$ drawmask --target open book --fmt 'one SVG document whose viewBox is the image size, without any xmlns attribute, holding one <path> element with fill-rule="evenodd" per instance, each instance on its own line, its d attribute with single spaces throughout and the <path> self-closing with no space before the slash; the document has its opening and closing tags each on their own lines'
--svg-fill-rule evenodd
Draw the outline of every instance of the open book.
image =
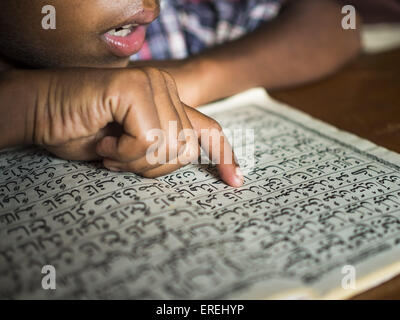
<svg viewBox="0 0 400 320">
<path fill-rule="evenodd" d="M 114 173 L 101 168 L 99 164 L 60 160 L 37 148 L 21 148 L 0 152 L 0 298 L 122 298 L 145 299 L 255 299 L 278 298 L 346 298 L 386 280 L 400 272 L 400 155 L 332 127 L 271 99 L 263 89 L 254 89 L 237 96 L 203 108 L 202 111 L 216 118 L 224 128 L 254 129 L 254 141 L 243 139 L 246 143 L 232 142 L 245 173 L 245 185 L 237 190 L 219 181 L 212 165 L 189 165 L 176 172 L 158 179 L 145 179 L 130 173 Z M 56 290 L 44 290 L 41 284 L 44 265 L 54 266 L 56 273 Z M 347 270 L 351 270 L 356 282 L 346 283 Z M 253 157 L 239 150 L 253 150 Z"/>
</svg>

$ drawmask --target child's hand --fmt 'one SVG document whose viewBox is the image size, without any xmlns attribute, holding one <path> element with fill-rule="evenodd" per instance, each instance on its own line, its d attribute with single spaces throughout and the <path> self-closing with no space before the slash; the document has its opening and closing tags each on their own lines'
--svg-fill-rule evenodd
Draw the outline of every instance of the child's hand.
<svg viewBox="0 0 400 320">
<path fill-rule="evenodd" d="M 92 160 L 102 158 L 105 166 L 112 170 L 130 171 L 146 177 L 155 177 L 167 174 L 198 158 L 200 131 L 214 135 L 216 130 L 221 135 L 216 139 L 202 139 L 201 146 L 216 163 L 222 179 L 231 186 L 240 186 L 243 182 L 243 178 L 235 162 L 231 147 L 224 136 L 218 123 L 195 110 L 181 103 L 173 79 L 166 73 L 154 68 L 143 68 L 139 69 L 112 69 L 108 70 L 90 69 L 82 69 L 48 72 L 50 87 L 39 94 L 34 119 L 33 142 L 44 147 L 59 157 L 77 160 Z M 148 133 L 163 134 L 163 140 L 156 141 L 148 139 Z M 149 161 L 149 149 L 159 159 L 166 159 L 166 162 Z M 120 134 L 115 134 L 112 127 L 116 124 L 120 124 Z"/>
</svg>

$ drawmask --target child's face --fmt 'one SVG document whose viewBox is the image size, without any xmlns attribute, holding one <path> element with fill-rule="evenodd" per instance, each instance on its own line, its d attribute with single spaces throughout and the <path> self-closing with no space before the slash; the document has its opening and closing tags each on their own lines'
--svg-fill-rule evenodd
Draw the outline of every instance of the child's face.
<svg viewBox="0 0 400 320">
<path fill-rule="evenodd" d="M 156 18 L 159 12 L 159 5 L 158 0 L 28 0 L 0 0 L 0 56 L 35 67 L 56 67 L 79 66 L 106 67 L 120 67 L 127 65 L 130 55 L 138 51 L 143 44 L 145 33 L 145 26 Z M 42 8 L 46 5 L 53 5 L 56 10 L 56 30 L 42 28 L 42 19 L 47 15 L 42 13 Z M 132 33 L 126 36 L 127 31 L 111 34 L 106 32 L 124 26 Z"/>
</svg>

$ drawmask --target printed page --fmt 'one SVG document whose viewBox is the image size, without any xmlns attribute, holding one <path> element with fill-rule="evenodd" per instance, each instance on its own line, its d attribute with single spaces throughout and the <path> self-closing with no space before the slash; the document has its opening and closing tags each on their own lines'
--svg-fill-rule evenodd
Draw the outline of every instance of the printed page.
<svg viewBox="0 0 400 320">
<path fill-rule="evenodd" d="M 229 193 L 215 192 L 208 194 L 195 194 L 192 200 L 201 206 L 214 199 L 212 209 L 219 219 L 231 220 L 228 232 L 237 237 L 239 246 L 235 249 L 242 257 L 228 254 L 233 263 L 241 268 L 243 279 L 216 295 L 232 298 L 347 298 L 389 279 L 400 272 L 400 254 L 399 250 L 400 234 L 400 156 L 363 139 L 347 133 L 273 100 L 262 89 L 255 89 L 219 105 L 207 107 L 202 111 L 214 116 L 227 128 L 255 128 L 255 160 L 253 166 L 246 168 L 246 183 L 244 187 Z M 246 166 L 249 159 L 246 152 L 242 163 Z M 246 288 L 236 293 L 234 287 Z"/>
<path fill-rule="evenodd" d="M 255 89 L 238 96 L 201 109 L 220 121 L 232 142 L 245 174 L 245 186 L 235 189 L 227 186 L 217 178 L 215 168 L 208 164 L 194 164 L 156 180 L 146 179 L 127 173 L 112 173 L 93 164 L 58 160 L 35 148 L 4 151 L 0 156 L 0 298 L 93 298 L 180 299 L 345 298 L 379 283 L 400 272 L 399 253 L 400 229 L 400 195 L 399 156 L 362 139 L 341 131 L 274 101 L 262 89 Z M 47 264 L 56 269 L 56 290 L 44 290 L 42 269 Z"/>
<path fill-rule="evenodd" d="M 168 185 L 156 180 L 143 178 L 131 173 L 115 173 L 102 168 L 100 163 L 90 163 L 66 161 L 52 157 L 44 151 L 36 148 L 21 148 L 0 152 L 0 298 L 79 298 L 132 297 L 137 294 L 141 298 L 143 285 L 136 287 L 136 282 L 132 280 L 132 284 L 138 291 L 112 293 L 119 281 L 125 282 L 127 277 L 137 275 L 149 262 L 156 263 L 155 259 L 150 257 L 165 249 L 162 244 L 168 236 L 168 228 L 183 222 L 188 214 L 192 215 L 196 214 L 196 208 L 189 210 L 187 200 Z M 43 290 L 42 281 L 46 274 L 44 267 L 50 265 L 56 272 L 56 290 Z M 147 288 L 149 279 L 142 278 L 143 283 Z M 98 286 L 105 286 L 109 289 L 105 291 Z M 139 255 L 143 258 L 134 263 Z"/>
</svg>

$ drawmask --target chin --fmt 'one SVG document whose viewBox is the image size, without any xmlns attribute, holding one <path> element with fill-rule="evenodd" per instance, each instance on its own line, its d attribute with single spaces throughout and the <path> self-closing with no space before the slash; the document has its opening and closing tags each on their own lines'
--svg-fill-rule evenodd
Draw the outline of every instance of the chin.
<svg viewBox="0 0 400 320">
<path fill-rule="evenodd" d="M 124 68 L 128 66 L 130 60 L 129 57 L 125 57 L 127 58 L 117 58 L 119 59 L 113 62 L 108 65 L 109 68 Z M 108 67 L 106 66 L 105 66 L 103 67 Z"/>
<path fill-rule="evenodd" d="M 89 56 L 84 59 L 78 60 L 73 61 L 73 59 L 69 59 L 69 63 L 59 64 L 53 67 L 69 67 L 80 68 L 78 67 L 85 68 L 124 68 L 128 66 L 131 57 L 119 57 L 112 55 L 107 55 L 105 56 L 99 56 L 90 58 Z"/>
<path fill-rule="evenodd" d="M 127 59 L 122 59 L 105 62 L 82 63 L 67 65 L 61 66 L 64 67 L 85 68 L 124 68 L 128 66 L 129 62 L 129 58 L 125 58 Z"/>
</svg>

